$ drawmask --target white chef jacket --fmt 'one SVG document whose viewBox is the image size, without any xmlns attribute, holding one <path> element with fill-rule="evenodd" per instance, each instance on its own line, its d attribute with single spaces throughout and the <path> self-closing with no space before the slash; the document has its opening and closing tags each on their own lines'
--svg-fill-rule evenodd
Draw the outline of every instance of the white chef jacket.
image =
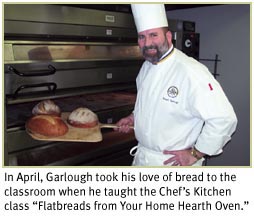
<svg viewBox="0 0 254 218">
<path fill-rule="evenodd" d="M 135 134 L 138 141 L 138 148 L 132 165 L 159 166 L 163 166 L 163 162 L 171 156 L 163 154 L 163 150 L 181 150 L 195 146 L 199 151 L 208 155 L 215 155 L 221 153 L 223 147 L 231 138 L 232 133 L 236 130 L 237 119 L 232 107 L 219 84 L 204 65 L 192 58 L 187 56 L 176 48 L 173 48 L 171 53 L 155 65 L 147 61 L 143 63 L 136 81 L 138 93 L 134 110 Z M 202 159 L 194 165 L 202 165 Z"/>
</svg>

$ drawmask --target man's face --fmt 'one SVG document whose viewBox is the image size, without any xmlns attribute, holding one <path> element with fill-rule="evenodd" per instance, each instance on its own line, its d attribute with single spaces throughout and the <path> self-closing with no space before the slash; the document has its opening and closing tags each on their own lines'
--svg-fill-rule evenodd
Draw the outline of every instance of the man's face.
<svg viewBox="0 0 254 218">
<path fill-rule="evenodd" d="M 166 53 L 171 45 L 171 36 L 170 32 L 165 33 L 167 32 L 162 28 L 156 28 L 154 29 L 146 30 L 138 33 L 138 43 L 144 58 L 148 61 L 154 64 L 158 63 L 158 62 L 162 56 Z"/>
</svg>

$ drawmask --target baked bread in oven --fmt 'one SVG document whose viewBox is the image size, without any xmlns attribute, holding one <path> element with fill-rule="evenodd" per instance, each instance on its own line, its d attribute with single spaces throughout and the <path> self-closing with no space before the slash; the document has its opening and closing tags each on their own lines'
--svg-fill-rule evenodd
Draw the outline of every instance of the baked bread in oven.
<svg viewBox="0 0 254 218">
<path fill-rule="evenodd" d="M 80 107 L 71 112 L 67 120 L 67 121 L 71 126 L 81 128 L 90 128 L 94 127 L 98 125 L 98 119 L 97 115 L 87 108 L 83 107 Z"/>
<path fill-rule="evenodd" d="M 68 127 L 66 123 L 61 119 L 61 117 L 53 115 L 37 115 L 32 117 L 27 121 L 26 126 L 27 130 L 31 132 L 33 134 L 39 134 L 45 136 L 52 137 L 56 137 L 64 135 L 68 132 Z"/>
<path fill-rule="evenodd" d="M 35 105 L 33 109 L 32 110 L 32 114 L 35 115 L 54 115 L 59 116 L 61 115 L 61 111 L 58 105 L 57 105 L 51 100 L 44 100 Z"/>
</svg>

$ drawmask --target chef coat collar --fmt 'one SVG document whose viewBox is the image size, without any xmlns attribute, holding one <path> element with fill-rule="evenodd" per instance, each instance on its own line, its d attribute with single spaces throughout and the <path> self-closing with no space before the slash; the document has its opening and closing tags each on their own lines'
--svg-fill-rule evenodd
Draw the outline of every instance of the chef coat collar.
<svg viewBox="0 0 254 218">
<path fill-rule="evenodd" d="M 166 53 L 162 56 L 157 64 L 159 63 L 167 57 L 172 53 L 174 48 L 173 45 L 172 45 Z"/>
</svg>

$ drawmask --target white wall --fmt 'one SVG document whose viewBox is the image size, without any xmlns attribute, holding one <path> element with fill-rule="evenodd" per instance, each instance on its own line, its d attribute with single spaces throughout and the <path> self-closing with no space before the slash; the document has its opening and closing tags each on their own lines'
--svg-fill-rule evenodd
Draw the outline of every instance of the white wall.
<svg viewBox="0 0 254 218">
<path fill-rule="evenodd" d="M 230 142 L 226 146 L 222 155 L 208 159 L 207 165 L 222 166 L 243 166 L 250 165 L 250 80 L 250 4 L 232 4 L 228 5 L 210 6 L 197 8 L 172 11 L 168 11 L 168 18 L 170 19 L 191 20 L 196 22 L 196 31 L 200 33 L 200 58 L 206 58 L 213 59 L 217 53 L 222 61 L 218 63 L 217 71 L 220 75 L 217 79 L 220 83 L 233 106 L 238 118 L 238 127 Z M 212 72 L 213 70 L 213 65 L 207 62 L 203 62 Z"/>
</svg>

